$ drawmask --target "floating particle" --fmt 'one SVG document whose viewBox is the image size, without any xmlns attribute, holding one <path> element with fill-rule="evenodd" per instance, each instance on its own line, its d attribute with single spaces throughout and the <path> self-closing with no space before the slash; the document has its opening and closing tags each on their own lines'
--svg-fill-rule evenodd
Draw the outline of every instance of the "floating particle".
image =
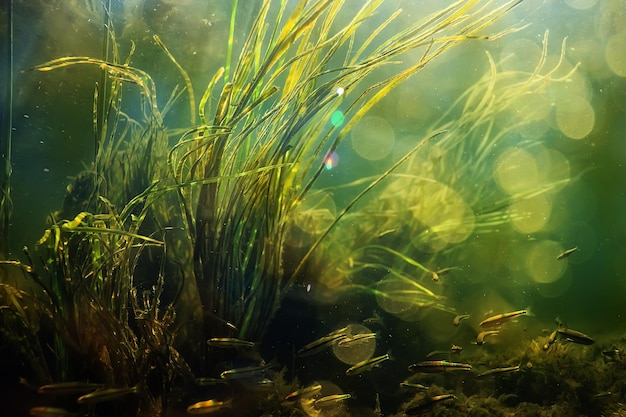
<svg viewBox="0 0 626 417">
<path fill-rule="evenodd" d="M 338 87 L 336 90 L 337 95 L 339 96 L 343 95 L 345 91 L 343 87 Z"/>
</svg>

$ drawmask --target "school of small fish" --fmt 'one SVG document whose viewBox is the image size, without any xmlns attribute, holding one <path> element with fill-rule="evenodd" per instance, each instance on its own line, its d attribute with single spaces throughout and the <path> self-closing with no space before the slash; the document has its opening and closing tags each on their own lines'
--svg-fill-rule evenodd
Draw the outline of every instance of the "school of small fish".
<svg viewBox="0 0 626 417">
<path fill-rule="evenodd" d="M 488 378 L 519 372 L 523 364 L 504 364 L 500 367 L 485 368 L 481 363 L 476 365 L 459 360 L 452 360 L 452 356 L 461 357 L 464 348 L 460 345 L 453 344 L 447 349 L 431 351 L 422 359 L 407 366 L 408 377 L 398 384 L 404 390 L 416 393 L 416 397 L 403 409 L 406 415 L 419 415 L 426 409 L 440 403 L 445 404 L 458 399 L 452 392 L 430 396 L 430 387 L 422 383 L 422 377 L 431 374 L 445 374 L 466 375 L 479 381 Z M 38 394 L 47 396 L 74 397 L 77 405 L 92 407 L 102 403 L 115 401 L 131 396 L 141 396 L 145 388 L 142 383 L 128 387 L 107 387 L 102 384 L 85 381 L 47 384 L 37 389 Z M 274 389 L 274 382 L 271 378 L 273 365 L 260 361 L 256 364 L 223 370 L 218 376 L 194 378 L 195 386 L 202 388 L 232 384 L 260 389 Z M 381 332 L 359 332 L 353 334 L 349 324 L 325 334 L 299 348 L 296 353 L 296 358 L 306 358 L 334 347 L 347 348 L 357 348 L 380 339 Z M 323 410 L 342 407 L 353 398 L 353 394 L 326 390 L 323 384 L 315 382 L 295 390 L 284 396 L 284 403 L 305 407 L 319 414 Z M 495 314 L 491 311 L 476 326 L 478 331 L 473 341 L 465 341 L 479 346 L 488 345 L 492 339 L 497 338 L 503 327 L 525 316 L 531 315 L 528 308 Z M 581 331 L 572 329 L 557 317 L 556 327 L 545 340 L 542 349 L 547 355 L 556 342 L 590 345 L 596 341 Z M 225 398 L 206 398 L 187 404 L 186 411 L 188 415 L 220 415 L 236 406 L 236 397 Z M 388 351 L 383 354 L 358 361 L 344 371 L 346 376 L 360 377 L 376 368 L 385 366 L 385 362 L 393 359 Z M 254 351 L 258 343 L 230 337 L 214 337 L 206 341 L 210 349 L 232 349 L 237 352 Z M 30 415 L 42 417 L 61 417 L 78 416 L 82 414 L 55 407 L 32 407 Z M 601 352 L 606 363 L 615 362 L 622 363 L 621 351 L 616 348 Z M 374 325 L 387 330 L 383 318 L 375 311 L 373 317 L 363 320 L 363 324 Z M 459 314 L 452 319 L 451 325 L 458 327 L 471 320 L 470 314 Z M 557 260 L 562 260 L 577 251 L 576 247 L 557 255 Z M 441 269 L 432 276 L 435 280 L 454 268 Z M 380 400 L 377 394 L 376 399 L 377 415 L 381 415 Z M 595 398 L 610 396 L 610 392 L 600 392 Z"/>
</svg>

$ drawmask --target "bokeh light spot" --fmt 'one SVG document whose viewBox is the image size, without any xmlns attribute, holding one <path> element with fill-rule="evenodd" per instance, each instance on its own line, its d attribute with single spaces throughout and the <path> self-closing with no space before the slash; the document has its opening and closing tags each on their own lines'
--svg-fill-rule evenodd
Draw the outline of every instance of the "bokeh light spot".
<svg viewBox="0 0 626 417">
<path fill-rule="evenodd" d="M 344 113 L 338 110 L 331 115 L 331 123 L 334 127 L 338 127 L 342 125 L 345 119 Z"/>
<path fill-rule="evenodd" d="M 536 154 L 535 160 L 538 167 L 541 167 L 540 178 L 540 183 L 552 186 L 551 191 L 557 191 L 563 189 L 567 184 L 567 180 L 571 179 L 571 171 L 569 162 L 565 156 L 561 152 L 550 149 L 544 149 Z"/>
<path fill-rule="evenodd" d="M 544 195 L 540 195 L 531 198 L 514 201 L 510 206 L 509 210 L 512 220 L 512 226 L 521 233 L 534 233 L 543 229 L 549 220 L 552 206 L 551 202 Z"/>
<path fill-rule="evenodd" d="M 559 254 L 563 252 L 564 248 L 559 243 L 549 240 L 545 240 L 539 242 L 529 250 L 526 262 L 527 268 L 531 276 L 535 282 L 544 284 L 556 282 L 562 276 L 566 269 L 567 263 L 556 259 Z"/>
<path fill-rule="evenodd" d="M 376 116 L 365 116 L 354 127 L 351 132 L 351 139 L 352 147 L 359 156 L 367 160 L 375 161 L 385 158 L 391 151 L 395 142 L 395 134 L 393 129 L 386 119 Z"/>
<path fill-rule="evenodd" d="M 551 106 L 547 97 L 544 94 L 532 93 L 525 95 L 521 95 L 513 101 L 512 108 L 517 118 L 526 122 L 537 121 L 546 119 L 550 114 L 551 110 Z"/>
<path fill-rule="evenodd" d="M 556 118 L 557 124 L 562 133 L 568 137 L 574 139 L 581 139 L 587 136 L 593 129 L 595 122 L 595 113 L 589 102 L 580 96 L 572 95 L 566 100 L 562 100 L 557 107 Z"/>
<path fill-rule="evenodd" d="M 527 152 L 518 148 L 511 148 L 504 151 L 499 157 L 496 162 L 494 172 L 496 180 L 501 189 L 510 194 L 515 194 L 529 189 L 536 186 L 536 182 L 538 177 L 538 171 L 536 163 L 533 157 Z"/>
<path fill-rule="evenodd" d="M 325 407 L 322 411 L 314 405 L 316 399 L 326 396 L 335 395 L 340 395 L 344 393 L 342 389 L 334 383 L 327 380 L 317 382 L 323 387 L 317 396 L 311 397 L 306 396 L 300 399 L 299 404 L 308 417 L 337 417 L 345 414 L 345 405 L 341 402 L 332 405 L 334 407 Z"/>
<path fill-rule="evenodd" d="M 310 243 L 331 224 L 336 215 L 336 206 L 331 194 L 324 191 L 311 191 L 294 211 L 290 221 L 290 226 L 287 238 L 287 244 L 293 247 L 302 247 Z"/>
<path fill-rule="evenodd" d="M 326 170 L 330 170 L 336 167 L 339 161 L 339 157 L 337 153 L 333 151 L 324 158 L 324 166 Z"/>
<path fill-rule="evenodd" d="M 605 49 L 605 59 L 610 69 L 617 75 L 622 77 L 626 77 L 626 32 L 621 32 L 611 37 L 607 42 Z"/>
<path fill-rule="evenodd" d="M 387 312 L 396 315 L 406 313 L 413 309 L 413 306 L 410 300 L 406 297 L 401 296 L 404 291 L 409 291 L 414 289 L 409 283 L 392 278 L 388 278 L 380 282 L 377 287 L 376 299 L 379 306 Z"/>
<path fill-rule="evenodd" d="M 433 180 L 418 182 L 410 191 L 412 195 L 416 197 L 409 208 L 416 220 L 426 227 L 425 231 L 414 236 L 411 242 L 420 249 L 440 250 L 452 243 L 459 243 L 465 240 L 474 229 L 475 221 L 474 214 L 463 198 L 453 189 L 442 183 Z"/>
<path fill-rule="evenodd" d="M 376 347 L 376 339 L 373 338 L 357 342 L 346 346 L 342 346 L 337 343 L 332 346 L 333 353 L 338 359 L 344 363 L 352 365 L 372 357 Z M 346 335 L 348 339 L 358 334 L 372 333 L 371 329 L 359 324 L 351 324 L 347 326 Z"/>
<path fill-rule="evenodd" d="M 554 298 L 564 295 L 571 285 L 572 281 L 572 274 L 570 270 L 566 270 L 562 277 L 556 281 L 548 283 L 538 283 L 537 288 L 538 293 L 546 298 Z"/>
</svg>

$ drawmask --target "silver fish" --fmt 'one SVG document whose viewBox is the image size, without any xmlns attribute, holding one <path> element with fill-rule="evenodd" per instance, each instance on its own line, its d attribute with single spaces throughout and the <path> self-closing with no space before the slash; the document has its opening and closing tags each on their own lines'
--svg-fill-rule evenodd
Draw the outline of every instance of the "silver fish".
<svg viewBox="0 0 626 417">
<path fill-rule="evenodd" d="M 389 353 L 383 355 L 365 360 L 358 363 L 346 370 L 346 375 L 357 375 L 363 372 L 371 370 L 374 367 L 385 361 L 390 359 Z"/>
<path fill-rule="evenodd" d="M 297 356 L 302 357 L 308 356 L 312 355 L 321 351 L 346 338 L 346 334 L 347 328 L 343 328 L 333 332 L 314 341 L 306 345 L 297 351 Z"/>
<path fill-rule="evenodd" d="M 596 342 L 592 338 L 585 334 L 581 332 L 567 328 L 561 328 L 557 330 L 561 337 L 571 342 L 579 344 L 588 345 L 594 344 Z"/>
<path fill-rule="evenodd" d="M 252 366 L 248 367 L 236 368 L 224 371 L 220 375 L 221 379 L 230 380 L 245 379 L 254 377 L 260 375 L 271 367 L 269 364 L 264 364 L 266 365 Z"/>
<path fill-rule="evenodd" d="M 297 390 L 289 394 L 285 397 L 285 401 L 291 401 L 295 400 L 299 398 L 304 398 L 313 396 L 319 393 L 322 388 L 321 384 L 315 384 L 298 390 Z"/>
<path fill-rule="evenodd" d="M 206 341 L 209 346 L 221 348 L 252 348 L 256 345 L 254 342 L 247 341 L 235 338 L 223 337 L 225 338 L 212 338 Z"/>
<path fill-rule="evenodd" d="M 57 383 L 44 385 L 38 388 L 37 391 L 39 394 L 50 395 L 70 395 L 83 394 L 92 392 L 105 386 L 102 384 L 83 382 L 64 382 L 62 383 Z"/>
<path fill-rule="evenodd" d="M 335 394 L 333 395 L 329 395 L 318 399 L 313 402 L 314 406 L 319 407 L 326 407 L 333 406 L 350 398 L 351 398 L 351 394 Z"/>
<path fill-rule="evenodd" d="M 566 250 L 559 254 L 556 258 L 557 260 L 561 260 L 566 258 L 568 257 L 576 251 L 578 250 L 578 247 L 573 247 L 573 248 Z"/>
<path fill-rule="evenodd" d="M 506 373 L 517 372 L 521 366 L 517 365 L 516 366 L 504 367 L 490 369 L 479 374 L 475 376 L 480 379 L 485 377 L 490 376 Z"/>
<path fill-rule="evenodd" d="M 210 414 L 218 412 L 226 408 L 230 408 L 231 406 L 232 400 L 224 401 L 220 401 L 212 399 L 195 403 L 188 406 L 186 410 L 188 414 L 197 415 L 206 414 Z"/>
<path fill-rule="evenodd" d="M 88 394 L 82 396 L 77 399 L 77 404 L 96 404 L 116 400 L 125 396 L 132 394 L 137 394 L 139 391 L 139 386 L 135 386 L 133 387 L 100 389 Z"/>
<path fill-rule="evenodd" d="M 484 328 L 487 327 L 493 327 L 502 325 L 504 323 L 514 319 L 521 316 L 529 313 L 530 312 L 527 309 L 521 310 L 506 313 L 502 313 L 488 318 L 479 323 L 479 326 Z"/>
<path fill-rule="evenodd" d="M 416 373 L 440 373 L 458 371 L 471 371 L 471 364 L 453 362 L 442 360 L 435 360 L 433 361 L 424 361 L 413 364 L 408 367 L 408 371 Z"/>
</svg>

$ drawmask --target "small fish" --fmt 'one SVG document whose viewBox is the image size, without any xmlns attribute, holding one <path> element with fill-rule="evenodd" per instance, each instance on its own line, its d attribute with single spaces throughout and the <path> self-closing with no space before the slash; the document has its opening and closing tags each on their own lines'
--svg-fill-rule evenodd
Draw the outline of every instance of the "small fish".
<svg viewBox="0 0 626 417">
<path fill-rule="evenodd" d="M 606 391 L 594 395 L 593 398 L 597 399 L 606 398 L 611 396 L 614 394 L 610 391 Z"/>
<path fill-rule="evenodd" d="M 259 388 L 265 388 L 269 389 L 274 387 L 275 385 L 274 381 L 268 378 L 264 378 L 256 382 L 256 387 Z"/>
<path fill-rule="evenodd" d="M 430 358 L 435 356 L 446 355 L 457 354 L 462 352 L 463 348 L 460 346 L 453 344 L 450 349 L 451 350 L 439 350 L 433 351 L 427 354 L 425 358 Z"/>
<path fill-rule="evenodd" d="M 100 384 L 84 382 L 65 382 L 61 383 L 57 383 L 40 386 L 37 390 L 38 394 L 49 395 L 72 395 L 83 394 L 91 392 L 104 387 L 104 385 Z"/>
<path fill-rule="evenodd" d="M 390 359 L 389 353 L 383 355 L 365 360 L 358 363 L 346 370 L 345 375 L 357 375 L 363 372 L 368 371 L 372 369 L 376 366 L 385 361 Z"/>
<path fill-rule="evenodd" d="M 489 331 L 483 331 L 478 334 L 476 338 L 476 344 L 478 345 L 482 345 L 485 343 L 485 339 L 489 336 L 496 335 L 499 333 L 499 330 L 491 330 Z"/>
<path fill-rule="evenodd" d="M 236 368 L 224 371 L 220 375 L 221 379 L 230 380 L 245 379 L 254 377 L 262 374 L 272 366 L 269 364 L 264 364 L 264 365 Z"/>
<path fill-rule="evenodd" d="M 472 368 L 470 364 L 453 362 L 442 360 L 436 361 L 424 361 L 413 364 L 408 367 L 408 371 L 415 373 L 440 373 L 458 371 L 471 371 Z"/>
<path fill-rule="evenodd" d="M 367 318 L 363 320 L 364 325 L 365 324 L 374 324 L 379 325 L 385 328 L 384 323 L 382 317 L 375 310 L 373 313 L 373 317 Z"/>
<path fill-rule="evenodd" d="M 343 328 L 333 332 L 314 341 L 306 345 L 297 351 L 297 356 L 304 357 L 312 355 L 321 351 L 346 338 L 346 334 L 347 328 Z"/>
<path fill-rule="evenodd" d="M 557 260 L 561 260 L 566 258 L 570 256 L 573 253 L 578 250 L 578 247 L 573 247 L 573 248 L 566 250 L 559 254 L 556 258 Z"/>
<path fill-rule="evenodd" d="M 605 351 L 602 352 L 603 358 L 607 361 L 617 361 L 621 360 L 621 351 L 614 347 L 612 349 Z"/>
<path fill-rule="evenodd" d="M 293 401 L 300 398 L 305 398 L 310 397 L 316 395 L 320 392 L 322 388 L 321 384 L 315 384 L 298 390 L 297 390 L 289 394 L 285 397 L 285 401 Z"/>
<path fill-rule="evenodd" d="M 400 383 L 400 387 L 411 390 L 421 391 L 426 392 L 429 388 L 430 387 L 417 383 L 413 383 L 406 381 L 404 381 Z"/>
<path fill-rule="evenodd" d="M 448 273 L 453 270 L 460 269 L 462 269 L 458 267 L 448 267 L 436 271 L 432 271 L 431 274 L 433 281 L 438 282 L 440 278 Z"/>
<path fill-rule="evenodd" d="M 133 387 L 100 389 L 90 393 L 82 396 L 77 399 L 77 404 L 96 404 L 116 400 L 128 395 L 135 394 L 139 393 L 139 385 Z"/>
<path fill-rule="evenodd" d="M 377 236 L 376 234 L 376 238 L 381 238 L 385 236 L 390 234 L 395 233 L 400 229 L 397 228 L 392 228 L 394 229 L 390 229 L 380 232 Z"/>
<path fill-rule="evenodd" d="M 314 406 L 319 407 L 326 407 L 333 406 L 339 403 L 351 398 L 351 394 L 335 394 L 333 395 L 329 395 L 318 399 L 313 402 Z"/>
<path fill-rule="evenodd" d="M 214 413 L 222 410 L 231 407 L 232 399 L 227 401 L 209 400 L 203 401 L 192 404 L 188 406 L 186 410 L 188 414 L 197 415 Z"/>
<path fill-rule="evenodd" d="M 596 343 L 593 339 L 587 335 L 581 332 L 567 328 L 561 328 L 557 331 L 561 337 L 571 342 L 584 345 L 590 345 Z"/>
<path fill-rule="evenodd" d="M 493 327 L 502 325 L 504 323 L 514 319 L 523 315 L 529 314 L 528 308 L 523 310 L 520 310 L 507 313 L 502 313 L 488 318 L 479 323 L 479 326 L 484 328 L 487 327 Z"/>
<path fill-rule="evenodd" d="M 449 354 L 452 352 L 445 350 L 436 350 L 430 352 L 425 356 L 427 359 L 430 358 L 437 356 L 451 355 Z"/>
<path fill-rule="evenodd" d="M 376 333 L 361 333 L 355 335 L 351 337 L 347 337 L 339 341 L 338 344 L 339 347 L 348 347 L 359 344 L 365 342 L 369 340 L 376 339 L 379 335 Z"/>
<path fill-rule="evenodd" d="M 443 394 L 435 396 L 424 398 L 417 403 L 407 408 L 404 412 L 408 415 L 415 415 L 419 414 L 426 408 L 432 406 L 437 403 L 448 400 L 457 399 L 453 394 Z"/>
<path fill-rule="evenodd" d="M 543 346 L 543 350 L 546 351 L 550 348 L 550 347 L 556 340 L 558 333 L 558 329 L 555 329 L 549 336 L 546 342 Z"/>
<path fill-rule="evenodd" d="M 68 411 L 60 408 L 52 407 L 43 407 L 34 407 L 30 409 L 30 415 L 36 417 L 76 417 L 80 416 L 80 414 Z"/>
<path fill-rule="evenodd" d="M 506 373 L 517 372 L 521 366 L 517 365 L 516 366 L 504 367 L 490 369 L 481 373 L 476 375 L 476 377 L 480 379 L 485 377 L 490 376 Z"/>
<path fill-rule="evenodd" d="M 226 384 L 228 383 L 224 379 L 207 377 L 201 377 L 199 378 L 195 378 L 195 381 L 196 385 L 203 387 L 210 386 Z"/>
<path fill-rule="evenodd" d="M 455 326 L 459 326 L 461 322 L 462 321 L 470 318 L 470 315 L 466 314 L 462 314 L 464 315 L 457 315 L 453 320 L 453 325 Z"/>
<path fill-rule="evenodd" d="M 227 337 L 223 338 L 212 338 L 206 341 L 209 346 L 221 348 L 251 348 L 255 346 L 254 342 L 247 341 L 235 338 L 230 338 Z"/>
</svg>

